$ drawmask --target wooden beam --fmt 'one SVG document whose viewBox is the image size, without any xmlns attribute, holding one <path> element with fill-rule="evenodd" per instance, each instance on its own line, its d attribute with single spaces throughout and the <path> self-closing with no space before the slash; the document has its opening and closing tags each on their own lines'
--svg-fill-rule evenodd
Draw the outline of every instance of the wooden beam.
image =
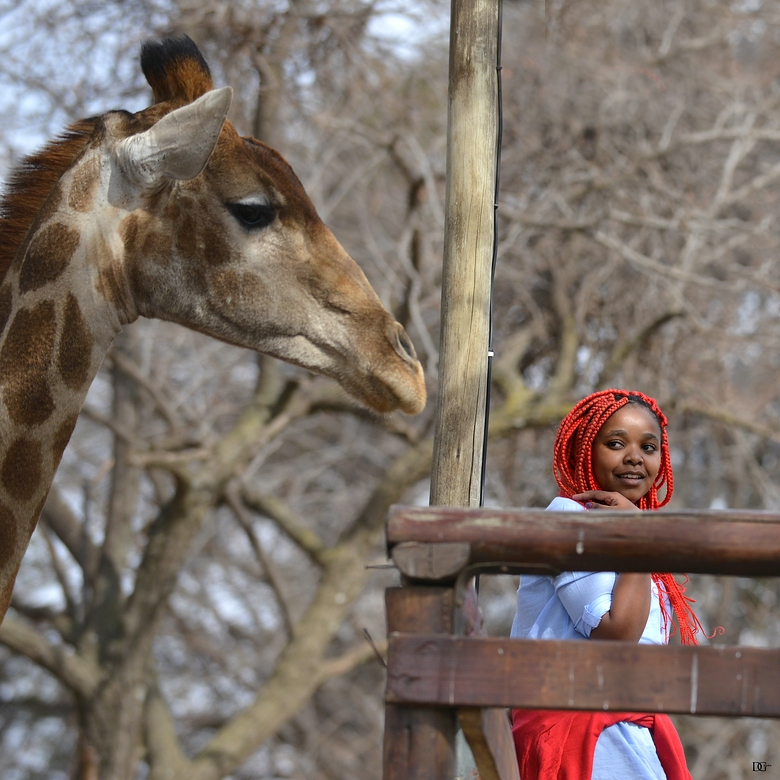
<svg viewBox="0 0 780 780">
<path fill-rule="evenodd" d="M 679 713 L 727 716 L 780 717 L 780 650 L 742 647 L 705 647 L 640 645 L 618 642 L 459 638 L 448 636 L 392 635 L 389 643 L 387 701 L 393 703 L 463 707 L 509 707 Z"/>
<path fill-rule="evenodd" d="M 517 757 L 512 736 L 508 712 L 505 708 L 460 708 L 458 712 L 459 722 L 476 762 L 479 773 L 479 780 L 520 780 Z"/>
<path fill-rule="evenodd" d="M 430 503 L 457 506 L 479 505 L 488 375 L 489 326 L 493 248 L 497 126 L 497 72 L 498 4 L 493 0 L 452 0 L 451 8 L 444 246 L 442 284 L 438 395 L 434 424 L 434 443 Z"/>
<path fill-rule="evenodd" d="M 453 603 L 453 592 L 451 588 L 422 587 L 392 587 L 385 590 L 385 602 L 388 632 L 416 633 L 429 634 L 433 633 L 452 634 Z"/>
<path fill-rule="evenodd" d="M 387 704 L 385 711 L 385 734 L 383 748 L 383 780 L 450 780 L 454 777 L 455 759 L 455 721 L 454 712 L 445 708 L 436 708 Z"/>
<path fill-rule="evenodd" d="M 436 582 L 454 579 L 457 575 L 469 562 L 471 555 L 470 544 L 459 542 L 428 544 L 416 542 L 402 542 L 394 547 L 392 551 L 392 559 L 403 575 L 410 578 Z"/>
<path fill-rule="evenodd" d="M 426 559 L 432 557 L 425 544 L 465 543 L 470 545 L 469 563 L 484 562 L 546 564 L 559 571 L 677 571 L 745 576 L 780 576 L 780 515 L 761 512 L 735 511 L 666 511 L 638 513 L 624 512 L 549 512 L 537 509 L 514 509 L 393 506 L 390 511 L 387 526 L 387 540 L 391 552 L 398 543 L 421 543 L 417 554 Z"/>
<path fill-rule="evenodd" d="M 455 770 L 455 748 L 456 714 L 452 709 L 388 703 L 385 709 L 385 723 L 383 753 L 383 780 L 452 780 Z M 389 632 L 401 631 L 443 636 L 452 632 L 453 590 L 446 588 L 405 587 L 387 589 L 385 596 Z"/>
</svg>

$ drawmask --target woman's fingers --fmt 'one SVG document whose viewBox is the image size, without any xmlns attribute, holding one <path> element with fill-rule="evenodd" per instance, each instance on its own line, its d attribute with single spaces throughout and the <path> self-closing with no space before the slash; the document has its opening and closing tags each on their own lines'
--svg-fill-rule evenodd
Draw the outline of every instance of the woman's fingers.
<svg viewBox="0 0 780 780">
<path fill-rule="evenodd" d="M 636 505 L 620 493 L 616 492 L 597 490 L 590 490 L 573 496 L 573 499 L 585 504 L 587 509 L 605 509 L 628 510 L 637 510 Z"/>
</svg>

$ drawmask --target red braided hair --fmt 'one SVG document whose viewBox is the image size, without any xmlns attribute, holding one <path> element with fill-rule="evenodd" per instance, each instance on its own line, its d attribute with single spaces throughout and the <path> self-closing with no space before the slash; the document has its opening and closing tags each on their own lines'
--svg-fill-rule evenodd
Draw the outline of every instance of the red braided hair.
<svg viewBox="0 0 780 780">
<path fill-rule="evenodd" d="M 655 416 L 661 431 L 661 460 L 658 473 L 650 490 L 636 503 L 641 510 L 655 510 L 666 505 L 671 500 L 674 484 L 667 435 L 668 420 L 653 399 L 639 392 L 610 389 L 593 393 L 577 403 L 560 424 L 553 447 L 553 472 L 562 496 L 570 498 L 574 495 L 591 490 L 601 490 L 593 471 L 592 456 L 594 440 L 606 421 L 618 410 L 629 403 L 636 403 L 646 408 Z M 682 644 L 697 644 L 695 634 L 703 628 L 690 606 L 695 601 L 684 595 L 684 588 L 668 573 L 653 573 L 652 578 L 660 592 L 665 592 L 676 616 Z M 664 599 L 660 600 L 665 630 L 673 624 Z M 664 499 L 659 502 L 658 493 L 665 484 L 666 488 Z"/>
</svg>

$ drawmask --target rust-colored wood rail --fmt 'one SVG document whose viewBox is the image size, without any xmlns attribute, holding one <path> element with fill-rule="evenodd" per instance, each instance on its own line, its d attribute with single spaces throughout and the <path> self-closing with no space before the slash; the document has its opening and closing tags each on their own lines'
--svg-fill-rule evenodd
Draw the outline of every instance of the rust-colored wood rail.
<svg viewBox="0 0 780 780">
<path fill-rule="evenodd" d="M 641 645 L 617 642 L 535 640 L 395 634 L 389 639 L 387 701 L 395 704 L 462 707 L 511 707 L 656 712 L 727 716 L 780 717 L 780 650 L 742 647 L 706 647 Z"/>
<path fill-rule="evenodd" d="M 466 565 L 483 562 L 545 564 L 559 571 L 670 571 L 747 576 L 780 576 L 780 514 L 743 511 L 661 511 L 639 515 L 631 512 L 551 512 L 535 509 L 509 509 L 393 506 L 390 511 L 387 526 L 387 543 L 394 560 L 405 575 L 417 579 L 444 579 L 457 573 Z"/>
</svg>

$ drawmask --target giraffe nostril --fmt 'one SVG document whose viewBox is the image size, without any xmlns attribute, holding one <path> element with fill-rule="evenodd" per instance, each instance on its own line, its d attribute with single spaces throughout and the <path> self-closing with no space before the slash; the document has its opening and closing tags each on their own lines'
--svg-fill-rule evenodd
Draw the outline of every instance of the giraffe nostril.
<svg viewBox="0 0 780 780">
<path fill-rule="evenodd" d="M 417 359 L 416 352 L 410 338 L 402 326 L 397 325 L 394 342 L 395 350 L 405 359 L 411 361 L 416 361 Z"/>
</svg>

